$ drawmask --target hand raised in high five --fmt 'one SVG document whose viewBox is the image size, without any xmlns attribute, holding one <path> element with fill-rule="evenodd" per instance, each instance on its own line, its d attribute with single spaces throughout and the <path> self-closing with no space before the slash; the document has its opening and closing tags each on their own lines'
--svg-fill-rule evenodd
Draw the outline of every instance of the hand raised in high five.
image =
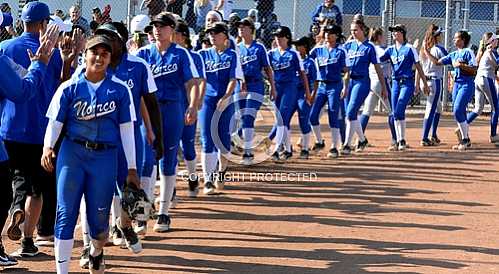
<svg viewBox="0 0 499 274">
<path fill-rule="evenodd" d="M 54 48 L 57 42 L 59 33 L 59 29 L 57 25 L 50 25 L 47 30 L 40 38 L 40 45 L 35 55 L 29 48 L 28 53 L 31 62 L 38 61 L 45 63 L 43 64 L 48 64 L 52 55 L 54 51 Z"/>
</svg>

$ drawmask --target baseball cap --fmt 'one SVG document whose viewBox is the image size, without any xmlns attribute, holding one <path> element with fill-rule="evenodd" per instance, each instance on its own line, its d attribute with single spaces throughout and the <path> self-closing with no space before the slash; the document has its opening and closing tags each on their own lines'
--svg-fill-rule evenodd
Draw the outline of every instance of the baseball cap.
<svg viewBox="0 0 499 274">
<path fill-rule="evenodd" d="M 241 25 L 244 26 L 248 26 L 254 29 L 255 27 L 254 23 L 252 19 L 248 17 L 245 18 L 240 21 L 236 23 L 235 22 L 235 26 L 239 28 Z"/>
<path fill-rule="evenodd" d="M 144 33 L 148 33 L 152 31 L 153 30 L 153 26 L 151 25 L 149 25 L 144 28 Z"/>
<path fill-rule="evenodd" d="M 190 36 L 190 33 L 189 28 L 187 24 L 183 22 L 178 22 L 177 26 L 176 27 L 175 31 L 182 34 L 183 36 L 188 37 Z"/>
<path fill-rule="evenodd" d="M 109 52 L 112 52 L 112 47 L 111 42 L 106 36 L 100 35 L 94 35 L 88 39 L 85 48 L 87 50 L 96 47 L 100 45 L 106 47 Z"/>
<path fill-rule="evenodd" d="M 176 24 L 176 20 L 175 19 L 171 14 L 166 12 L 161 12 L 163 13 L 160 13 L 154 17 L 150 24 L 153 25 L 156 23 L 160 24 L 164 26 L 169 26 L 173 28 L 175 28 Z"/>
<path fill-rule="evenodd" d="M 292 38 L 291 29 L 290 31 L 289 27 L 284 26 L 280 26 L 279 28 L 275 30 L 272 34 L 275 36 L 281 37 L 285 37 L 291 40 Z"/>
<path fill-rule="evenodd" d="M 3 27 L 12 25 L 13 21 L 12 15 L 8 13 L 4 13 L 0 12 L 0 27 Z"/>
<path fill-rule="evenodd" d="M 403 33 L 407 33 L 406 27 L 404 25 L 400 24 L 395 24 L 397 25 L 391 26 L 388 28 L 390 32 L 396 32 L 398 31 Z"/>
<path fill-rule="evenodd" d="M 69 21 L 65 22 L 59 17 L 55 15 L 51 15 L 53 16 L 50 16 L 51 20 L 49 24 L 50 25 L 56 25 L 59 27 L 59 31 L 62 32 L 71 32 L 72 28 L 72 23 Z"/>
<path fill-rule="evenodd" d="M 36 22 L 46 20 L 51 20 L 50 17 L 50 13 L 48 5 L 44 3 L 37 1 L 33 2 L 30 2 L 25 5 L 22 10 L 21 17 L 22 21 L 27 22 Z"/>
<path fill-rule="evenodd" d="M 138 15 L 134 17 L 133 17 L 130 23 L 130 30 L 132 33 L 135 32 L 144 32 L 145 28 L 149 25 L 151 20 L 150 20 L 149 16 L 145 15 Z"/>
<path fill-rule="evenodd" d="M 293 41 L 292 45 L 293 44 L 297 46 L 305 46 L 310 47 L 311 43 L 310 38 L 309 38 L 305 36 L 303 38 L 302 36 L 299 40 Z"/>
<path fill-rule="evenodd" d="M 95 35 L 104 35 L 109 34 L 118 36 L 122 42 L 125 41 L 118 31 L 116 27 L 111 23 L 104 23 L 97 28 L 95 32 Z"/>
<path fill-rule="evenodd" d="M 326 27 L 325 25 L 324 32 L 326 33 L 330 33 L 338 35 L 336 36 L 341 36 L 342 34 L 342 30 L 340 26 L 336 25 L 327 25 Z"/>
<path fill-rule="evenodd" d="M 206 28 L 206 33 L 212 33 L 212 32 L 216 34 L 221 33 L 223 33 L 227 35 L 228 37 L 228 28 L 226 24 L 222 22 L 216 22 L 213 26 L 207 29 Z"/>
</svg>

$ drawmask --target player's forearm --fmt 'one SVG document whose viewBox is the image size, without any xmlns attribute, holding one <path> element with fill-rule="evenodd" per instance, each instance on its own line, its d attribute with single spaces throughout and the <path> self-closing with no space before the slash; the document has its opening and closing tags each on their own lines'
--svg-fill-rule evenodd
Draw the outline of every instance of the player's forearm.
<svg viewBox="0 0 499 274">
<path fill-rule="evenodd" d="M 152 128 L 155 134 L 157 140 L 162 140 L 162 123 L 161 114 L 158 103 L 156 97 L 153 93 L 150 93 L 143 96 L 144 103 L 146 107 L 148 112 L 151 125 Z"/>
<path fill-rule="evenodd" d="M 190 91 L 189 92 L 189 95 L 188 93 L 190 99 L 189 102 L 189 107 L 196 108 L 198 108 L 197 107 L 199 103 L 199 93 L 200 95 L 198 81 L 197 79 L 191 79 L 191 80 L 188 86 L 190 88 L 186 90 Z"/>
<path fill-rule="evenodd" d="M 150 121 L 150 117 L 146 106 L 143 98 L 141 98 L 141 102 L 140 109 L 141 114 L 144 124 L 144 125 L 148 132 L 149 131 L 153 131 L 152 128 L 151 122 Z"/>
<path fill-rule="evenodd" d="M 134 129 L 133 122 L 126 122 L 128 123 L 124 123 L 120 124 L 120 133 L 121 141 L 125 155 L 129 171 L 131 169 L 135 169 L 136 171 L 136 157 L 135 150 Z"/>
<path fill-rule="evenodd" d="M 311 94 L 308 80 L 307 76 L 304 71 L 300 71 L 300 77 L 303 82 L 303 83 L 307 96 L 311 96 Z"/>
</svg>

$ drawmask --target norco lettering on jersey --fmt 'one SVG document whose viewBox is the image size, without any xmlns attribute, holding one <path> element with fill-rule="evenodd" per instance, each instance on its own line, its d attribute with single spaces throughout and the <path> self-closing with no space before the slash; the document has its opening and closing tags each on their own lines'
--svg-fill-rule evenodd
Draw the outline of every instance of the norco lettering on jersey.
<svg viewBox="0 0 499 274">
<path fill-rule="evenodd" d="M 273 65 L 274 70 L 282 70 L 287 68 L 291 66 L 291 62 L 290 61 L 280 62 L 273 61 L 272 63 L 272 67 Z"/>
<path fill-rule="evenodd" d="M 399 56 L 391 56 L 391 60 L 393 64 L 397 64 L 403 62 L 405 58 L 405 56 L 403 55 Z"/>
<path fill-rule="evenodd" d="M 89 120 L 109 114 L 116 110 L 116 105 L 115 101 L 107 102 L 103 104 L 89 104 L 85 101 L 78 101 L 73 106 L 76 110 L 76 118 L 79 120 Z"/>
<path fill-rule="evenodd" d="M 248 56 L 245 56 L 241 58 L 242 60 L 242 65 L 244 65 L 257 60 L 257 55 L 252 55 Z"/>
<path fill-rule="evenodd" d="M 231 62 L 229 61 L 224 62 L 220 63 L 211 61 L 206 61 L 206 72 L 215 72 L 219 70 L 231 68 Z"/>
<path fill-rule="evenodd" d="M 334 64 L 338 62 L 338 58 L 330 58 L 324 57 L 320 57 L 316 60 L 318 60 L 318 65 L 321 66 L 325 66 L 330 64 Z"/>
<path fill-rule="evenodd" d="M 162 66 L 152 65 L 151 68 L 153 75 L 155 78 L 161 76 L 176 72 L 178 70 L 178 66 L 175 62 L 175 64 L 170 64 Z"/>
<path fill-rule="evenodd" d="M 349 50 L 348 53 L 348 57 L 351 58 L 361 57 L 365 55 L 365 51 L 359 51 Z"/>
</svg>

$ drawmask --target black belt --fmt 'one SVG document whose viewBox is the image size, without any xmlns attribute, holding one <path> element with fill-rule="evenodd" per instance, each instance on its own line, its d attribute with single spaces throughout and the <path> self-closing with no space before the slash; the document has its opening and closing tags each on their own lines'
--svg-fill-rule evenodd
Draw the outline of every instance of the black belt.
<svg viewBox="0 0 499 274">
<path fill-rule="evenodd" d="M 429 81 L 434 80 L 438 80 L 443 79 L 441 77 L 431 76 L 426 76 L 426 80 Z"/>
<path fill-rule="evenodd" d="M 407 82 L 408 81 L 414 81 L 414 78 L 410 77 L 412 78 L 406 77 L 401 77 L 397 78 L 393 78 L 393 80 L 397 82 L 402 84 Z"/>
<path fill-rule="evenodd" d="M 334 81 L 328 80 L 320 80 L 319 82 L 326 84 L 335 84 L 340 83 L 343 81 L 341 80 Z"/>
<path fill-rule="evenodd" d="M 83 146 L 87 149 L 90 150 L 94 150 L 96 151 L 101 150 L 105 150 L 115 148 L 116 146 L 114 145 L 99 143 L 90 142 L 90 141 L 76 139 L 68 137 L 71 141 L 77 144 L 79 144 Z"/>
</svg>

